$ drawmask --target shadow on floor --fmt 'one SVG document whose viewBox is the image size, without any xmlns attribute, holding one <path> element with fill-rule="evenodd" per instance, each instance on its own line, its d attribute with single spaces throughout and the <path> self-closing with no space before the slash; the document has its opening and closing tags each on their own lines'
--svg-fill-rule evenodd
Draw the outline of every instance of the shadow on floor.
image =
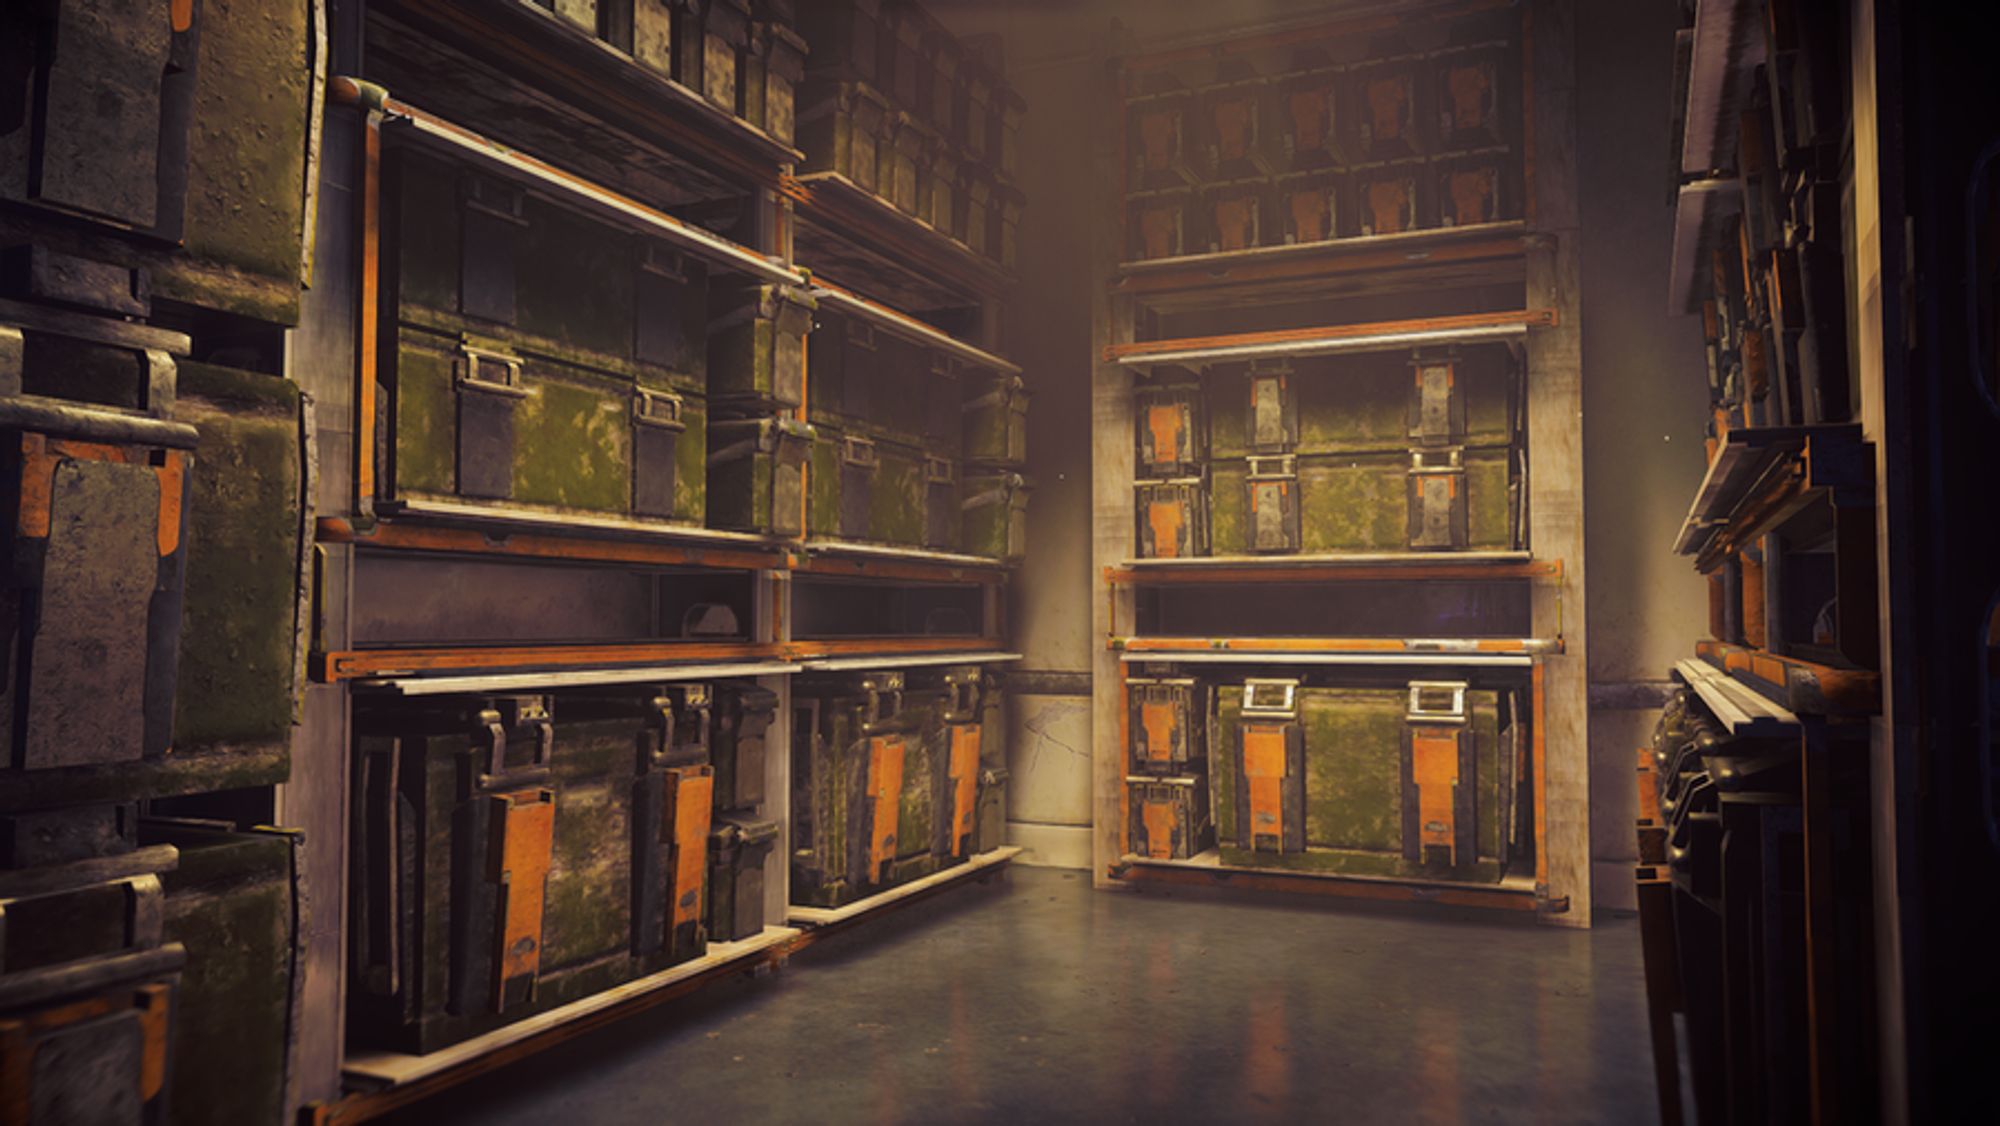
<svg viewBox="0 0 2000 1126">
<path fill-rule="evenodd" d="M 721 985 L 584 1037 L 406 1111 L 392 1121 L 419 1123 L 861 1122 L 866 1123 L 1203 1121 L 1645 1123 L 1655 1120 L 1636 927 L 1630 919 L 1604 919 L 1590 933 L 1520 924 L 1516 919 L 1431 909 L 1263 901 L 1201 893 L 1094 893 L 1085 874 L 1021 868 L 990 884 L 957 890 L 805 949 L 779 974 Z"/>
</svg>

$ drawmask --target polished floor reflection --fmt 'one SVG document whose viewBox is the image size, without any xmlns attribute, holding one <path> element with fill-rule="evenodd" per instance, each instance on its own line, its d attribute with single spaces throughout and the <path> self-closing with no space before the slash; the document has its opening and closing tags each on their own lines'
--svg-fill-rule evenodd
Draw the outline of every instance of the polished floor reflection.
<svg viewBox="0 0 2000 1126">
<path fill-rule="evenodd" d="M 1655 1120 L 1635 925 L 1615 918 L 1586 933 L 1434 911 L 1091 891 L 1083 874 L 1019 868 L 988 887 L 971 887 L 808 949 L 779 974 L 684 1001 L 567 1045 L 408 1112 L 406 1121 L 487 1123 L 1179 1121 L 1645 1123 Z"/>
</svg>

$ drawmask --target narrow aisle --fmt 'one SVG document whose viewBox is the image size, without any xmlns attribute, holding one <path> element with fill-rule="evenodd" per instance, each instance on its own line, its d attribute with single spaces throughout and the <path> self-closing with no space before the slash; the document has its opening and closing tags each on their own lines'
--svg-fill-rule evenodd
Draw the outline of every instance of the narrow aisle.
<svg viewBox="0 0 2000 1126">
<path fill-rule="evenodd" d="M 1636 929 L 1629 919 L 1606 920 L 1587 934 L 1480 916 L 1094 892 L 1083 874 L 1018 868 L 990 887 L 972 887 L 810 949 L 775 976 L 680 1003 L 597 1033 L 406 1112 L 396 1121 L 434 1123 L 1212 1121 L 1262 1117 L 1344 1122 L 1652 1122 L 1654 1117 Z"/>
</svg>

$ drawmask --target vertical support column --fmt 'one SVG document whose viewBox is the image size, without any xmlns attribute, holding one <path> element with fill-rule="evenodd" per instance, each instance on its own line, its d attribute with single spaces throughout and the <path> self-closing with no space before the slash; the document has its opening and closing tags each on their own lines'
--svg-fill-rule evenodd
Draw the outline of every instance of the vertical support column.
<svg viewBox="0 0 2000 1126">
<path fill-rule="evenodd" d="M 1100 886 L 1110 885 L 1108 870 L 1122 857 L 1125 795 L 1122 733 L 1124 709 L 1120 656 L 1104 645 L 1111 621 L 1133 622 L 1133 594 L 1131 585 L 1112 586 L 1105 578 L 1105 569 L 1123 563 L 1132 553 L 1134 459 L 1131 376 L 1123 366 L 1100 359 L 1094 368 L 1092 392 L 1092 480 L 1093 500 L 1092 605 L 1093 733 L 1092 778 L 1093 800 L 1093 880 Z M 1133 342 L 1135 335 L 1135 311 L 1130 298 L 1099 299 L 1099 322 L 1112 345 Z"/>
<path fill-rule="evenodd" d="M 765 899 L 764 912 L 767 925 L 784 925 L 789 899 L 790 854 L 791 734 L 790 675 L 758 677 L 757 683 L 777 696 L 777 713 L 766 735 L 764 799 L 759 816 L 778 825 L 776 842 L 767 855 L 764 888 Z M 766 571 L 757 575 L 758 623 L 754 640 L 762 644 L 783 644 L 791 641 L 792 576 L 790 572 Z"/>
<path fill-rule="evenodd" d="M 1537 865 L 1548 874 L 1538 893 L 1553 907 L 1567 901 L 1567 908 L 1545 916 L 1562 925 L 1590 925 L 1588 722 L 1581 420 L 1583 405 L 1580 308 L 1579 214 L 1577 196 L 1573 5 L 1570 0 L 1533 0 L 1526 13 L 1529 85 L 1526 158 L 1532 243 L 1527 260 L 1527 306 L 1556 310 L 1557 324 L 1530 332 L 1527 345 L 1530 544 L 1537 557 L 1564 561 L 1563 578 L 1535 589 L 1534 623 L 1537 636 L 1564 634 L 1567 650 L 1542 659 L 1545 729 L 1536 733 L 1546 746 L 1546 776 L 1537 779 L 1547 817 L 1540 829 L 1545 851 Z"/>
</svg>

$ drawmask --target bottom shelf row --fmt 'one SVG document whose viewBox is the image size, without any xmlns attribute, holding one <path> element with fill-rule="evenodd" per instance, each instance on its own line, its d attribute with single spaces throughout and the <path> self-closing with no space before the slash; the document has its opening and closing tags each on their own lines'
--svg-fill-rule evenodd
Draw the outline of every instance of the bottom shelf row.
<svg viewBox="0 0 2000 1126">
<path fill-rule="evenodd" d="M 1536 854 L 1533 680 L 1521 670 L 1460 670 L 1468 679 L 1411 680 L 1385 672 L 1252 668 L 1230 674 L 1192 676 L 1173 666 L 1148 666 L 1146 675 L 1126 679 L 1128 771 L 1124 780 L 1124 851 L 1141 861 L 1187 861 L 1212 850 L 1218 867 L 1488 885 L 1533 876 Z"/>
</svg>

